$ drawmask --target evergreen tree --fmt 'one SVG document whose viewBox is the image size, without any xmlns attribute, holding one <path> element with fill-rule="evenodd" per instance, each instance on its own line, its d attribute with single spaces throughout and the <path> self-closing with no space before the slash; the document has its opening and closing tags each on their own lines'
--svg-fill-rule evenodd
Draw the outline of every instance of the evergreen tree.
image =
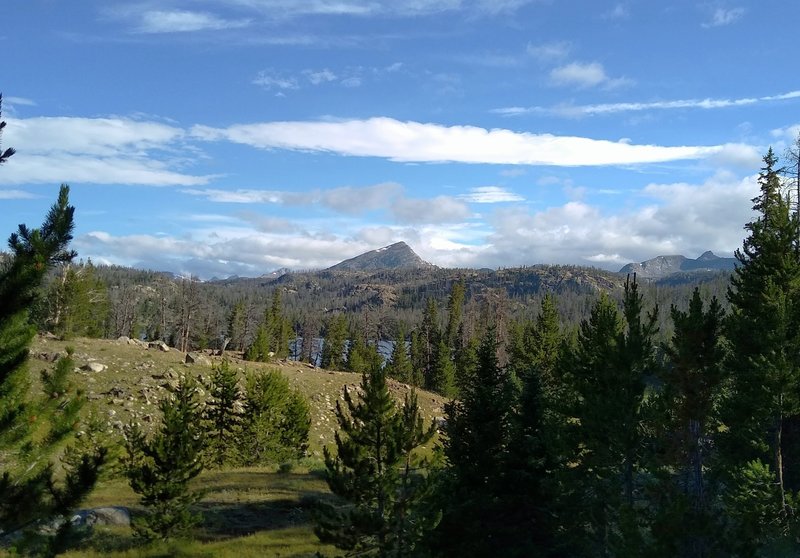
<svg viewBox="0 0 800 558">
<path fill-rule="evenodd" d="M 436 301 L 432 298 L 427 299 L 426 308 L 420 330 L 420 338 L 422 353 L 421 371 L 426 386 L 430 384 L 435 363 L 437 350 L 441 336 L 438 320 L 438 313 Z"/>
<path fill-rule="evenodd" d="M 731 343 L 731 353 L 726 365 L 731 377 L 730 396 L 726 401 L 724 421 L 729 433 L 721 439 L 721 447 L 729 465 L 728 470 L 734 479 L 743 479 L 743 470 L 758 460 L 768 463 L 778 489 L 773 504 L 784 521 L 784 528 L 788 528 L 793 516 L 789 501 L 791 489 L 800 488 L 786 484 L 786 454 L 789 443 L 784 433 L 788 419 L 800 415 L 800 260 L 798 256 L 798 237 L 800 233 L 798 218 L 791 210 L 788 198 L 782 195 L 776 157 L 770 149 L 764 158 L 764 164 L 759 175 L 760 194 L 753 200 L 757 217 L 745 226 L 749 235 L 735 255 L 739 263 L 732 277 L 728 297 L 731 307 L 726 324 L 726 333 Z"/>
<path fill-rule="evenodd" d="M 374 345 L 368 345 L 360 334 L 355 333 L 351 336 L 353 340 L 350 345 L 347 357 L 347 368 L 349 371 L 362 374 L 375 367 L 381 367 L 383 364 L 383 358 L 378 352 Z"/>
<path fill-rule="evenodd" d="M 235 350 L 242 350 L 244 346 L 247 326 L 247 316 L 245 302 L 244 300 L 239 300 L 234 305 L 228 316 L 227 331 L 227 336 L 230 340 L 231 348 Z"/>
<path fill-rule="evenodd" d="M 386 375 L 404 383 L 412 383 L 413 377 L 413 371 L 406 344 L 404 327 L 401 325 L 395 338 L 393 349 L 389 360 L 386 366 Z"/>
<path fill-rule="evenodd" d="M 460 337 L 463 311 L 466 289 L 463 280 L 453 284 L 448 301 L 447 312 L 448 310 L 448 321 L 444 336 L 447 344 L 450 348 L 454 356 L 461 347 L 461 341 Z"/>
<path fill-rule="evenodd" d="M 424 385 L 425 355 L 422 342 L 419 333 L 415 330 L 411 332 L 410 347 L 409 346 L 412 374 L 410 380 L 411 385 L 420 387 Z"/>
<path fill-rule="evenodd" d="M 706 310 L 700 295 L 699 289 L 695 288 L 687 311 L 681 311 L 673 306 L 670 311 L 674 329 L 670 344 L 663 347 L 668 361 L 661 373 L 662 387 L 655 406 L 663 420 L 658 426 L 660 440 L 658 481 L 653 489 L 658 495 L 658 505 L 653 532 L 657 545 L 665 555 L 699 557 L 713 555 L 722 529 L 712 510 L 715 495 L 707 478 L 713 444 L 712 433 L 717 432 L 719 424 L 714 409 L 720 398 L 723 378 L 723 347 L 721 333 L 724 314 L 716 298 L 712 298 Z"/>
<path fill-rule="evenodd" d="M 324 342 L 322 351 L 321 364 L 323 368 L 335 370 L 340 370 L 344 368 L 344 356 L 347 332 L 347 323 L 343 314 L 330 317 L 326 324 Z"/>
<path fill-rule="evenodd" d="M 643 317 L 643 302 L 635 277 L 626 281 L 622 317 L 613 302 L 603 295 L 593 308 L 589 320 L 582 322 L 576 352 L 567 362 L 575 379 L 578 401 L 575 414 L 579 424 L 575 458 L 578 466 L 573 469 L 575 492 L 566 496 L 584 501 L 579 513 L 572 516 L 573 525 L 586 525 L 587 529 L 585 542 L 607 554 L 634 555 L 642 545 L 640 524 L 643 519 L 637 510 L 635 489 L 637 475 L 644 458 L 647 417 L 644 412 L 646 379 L 657 374 L 653 337 L 656 331 L 657 309 Z"/>
<path fill-rule="evenodd" d="M 208 442 L 208 447 L 215 463 L 220 466 L 229 458 L 232 451 L 236 446 L 244 413 L 244 395 L 239 387 L 236 373 L 231 367 L 227 359 L 220 364 L 214 367 L 210 381 L 207 387 L 209 397 L 206 403 L 204 417 L 208 424 L 207 432 Z"/>
<path fill-rule="evenodd" d="M 335 436 L 337 451 L 335 456 L 324 447 L 328 484 L 332 492 L 344 501 L 344 505 L 330 503 L 321 505 L 318 511 L 316 533 L 322 541 L 331 543 L 353 555 L 365 555 L 406 557 L 419 556 L 419 539 L 431 526 L 432 517 L 420 504 L 425 491 L 425 483 L 418 468 L 424 466 L 413 455 L 417 448 L 431 440 L 435 432 L 433 425 L 426 429 L 420 416 L 415 395 L 409 395 L 400 411 L 387 388 L 385 374 L 378 366 L 362 375 L 361 390 L 358 400 L 354 400 L 349 390 L 344 388 L 344 406 L 337 400 L 336 412 L 339 428 Z"/>
<path fill-rule="evenodd" d="M 451 358 L 451 351 L 444 338 L 441 338 L 436 345 L 430 372 L 426 379 L 425 389 L 441 394 L 447 397 L 453 397 L 456 391 L 455 380 L 455 371 L 454 364 Z"/>
<path fill-rule="evenodd" d="M 205 446 L 205 430 L 201 422 L 202 410 L 197 383 L 189 377 L 183 377 L 171 395 L 161 400 L 159 407 L 162 413 L 161 423 L 154 434 L 148 438 L 135 423 L 128 426 L 126 433 L 128 454 L 125 463 L 125 471 L 131 487 L 141 498 L 141 503 L 148 509 L 149 514 L 135 520 L 133 526 L 135 533 L 147 539 L 166 539 L 183 534 L 200 521 L 200 516 L 190 510 L 190 506 L 200 500 L 202 493 L 189 490 L 189 482 L 202 472 Z"/>
<path fill-rule="evenodd" d="M 55 265 L 70 261 L 75 255 L 67 247 L 72 237 L 74 208 L 68 204 L 69 187 L 62 184 L 57 201 L 51 208 L 41 228 L 30 229 L 23 225 L 9 237 L 10 256 L 0 264 L 0 447 L 3 451 L 3 472 L 0 481 L 0 530 L 13 530 L 33 519 L 68 513 L 92 488 L 106 456 L 105 448 L 95 447 L 84 453 L 68 450 L 73 459 L 62 460 L 64 470 L 58 481 L 50 458 L 74 430 L 84 398 L 68 381 L 74 365 L 69 356 L 59 361 L 54 371 L 43 374 L 44 399 L 28 401 L 28 376 L 27 363 L 29 348 L 36 330 L 29 319 L 29 313 L 36 300 L 37 290 L 48 270 Z"/>
<path fill-rule="evenodd" d="M 443 450 L 449 467 L 441 477 L 438 490 L 443 509 L 443 515 L 432 544 L 441 553 L 447 556 L 496 556 L 500 548 L 505 556 L 528 556 L 530 538 L 538 534 L 520 525 L 512 493 L 518 489 L 511 482 L 509 468 L 518 392 L 509 370 L 500 367 L 497 358 L 497 345 L 493 328 L 489 327 L 477 352 L 475 368 L 464 376 L 467 380 L 461 390 L 460 399 L 448 403 L 445 408 L 446 422 Z"/>
<path fill-rule="evenodd" d="M 255 338 L 250 346 L 245 353 L 244 358 L 246 360 L 258 362 L 267 362 L 270 358 L 269 339 L 268 328 L 263 324 L 258 327 Z"/>
<path fill-rule="evenodd" d="M 248 375 L 245 402 L 246 411 L 241 431 L 236 441 L 239 452 L 239 463 L 246 465 L 271 464 L 304 457 L 308 444 L 308 435 L 310 428 L 310 410 L 308 404 L 300 393 L 290 388 L 288 380 L 277 370 L 269 370 L 262 373 L 255 373 Z"/>
<path fill-rule="evenodd" d="M 58 276 L 50 284 L 46 295 L 41 304 L 44 316 L 39 320 L 43 329 L 47 329 L 63 339 L 69 339 L 76 336 L 93 337 L 100 337 L 104 334 L 109 310 L 108 294 L 105 284 L 97 277 L 94 266 L 90 260 L 77 266 L 70 263 L 61 264 Z"/>
</svg>

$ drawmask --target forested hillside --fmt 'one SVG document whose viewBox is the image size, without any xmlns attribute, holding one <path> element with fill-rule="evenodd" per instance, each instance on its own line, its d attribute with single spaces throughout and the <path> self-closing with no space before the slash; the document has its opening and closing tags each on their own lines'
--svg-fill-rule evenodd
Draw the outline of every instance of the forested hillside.
<svg viewBox="0 0 800 558">
<path fill-rule="evenodd" d="M 198 555 L 211 550 L 210 530 L 234 538 L 241 534 L 199 488 L 203 480 L 276 466 L 280 474 L 301 466 L 303 481 L 326 480 L 297 499 L 295 511 L 264 504 L 263 513 L 294 513 L 288 525 L 303 532 L 303 552 L 343 552 L 349 556 L 797 556 L 800 443 L 800 217 L 784 191 L 777 160 L 770 149 L 759 175 L 760 191 L 733 274 L 685 275 L 658 282 L 570 266 L 540 266 L 500 270 L 433 269 L 287 273 L 280 277 L 205 282 L 158 273 L 77 263 L 69 246 L 74 212 L 66 185 L 41 227 L 12 233 L 0 276 L 0 386 L 4 475 L 0 487 L 3 545 L 32 554 L 55 555 L 76 544 L 87 553 L 114 553 L 90 526 L 64 520 L 98 485 L 135 509 L 124 530 L 129 550 L 149 556 L 164 553 L 163 541 L 180 541 Z M 116 339 L 98 351 L 118 351 L 114 370 L 86 354 L 89 336 Z M 58 353 L 37 351 L 36 376 L 26 367 L 37 327 Z M 167 366 L 160 354 L 180 355 Z M 335 370 L 355 373 L 331 380 Z M 279 529 L 274 518 L 263 530 Z"/>
</svg>

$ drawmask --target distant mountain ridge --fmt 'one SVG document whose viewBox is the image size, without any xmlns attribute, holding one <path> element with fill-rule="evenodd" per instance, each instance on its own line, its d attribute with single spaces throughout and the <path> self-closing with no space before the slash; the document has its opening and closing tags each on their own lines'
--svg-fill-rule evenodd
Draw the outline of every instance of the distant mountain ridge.
<svg viewBox="0 0 800 558">
<path fill-rule="evenodd" d="M 385 247 L 367 252 L 358 256 L 343 261 L 327 269 L 326 271 L 366 271 L 384 269 L 435 269 L 436 266 L 423 260 L 404 242 L 398 242 Z"/>
<path fill-rule="evenodd" d="M 692 272 L 725 271 L 733 271 L 737 260 L 733 258 L 725 258 L 717 256 L 712 251 L 706 251 L 696 259 L 691 259 L 681 255 L 658 256 L 649 260 L 636 263 L 630 263 L 622 267 L 619 272 L 623 274 L 635 273 L 642 278 L 658 279 L 675 273 Z"/>
</svg>

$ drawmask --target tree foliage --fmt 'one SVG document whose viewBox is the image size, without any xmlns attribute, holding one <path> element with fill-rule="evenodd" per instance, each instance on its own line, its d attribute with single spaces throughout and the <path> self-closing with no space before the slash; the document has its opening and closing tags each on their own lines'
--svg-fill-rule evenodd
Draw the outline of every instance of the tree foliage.
<svg viewBox="0 0 800 558">
<path fill-rule="evenodd" d="M 183 376 L 171 395 L 161 400 L 159 406 L 163 416 L 156 432 L 148 437 L 134 422 L 126 430 L 127 458 L 125 462 L 125 471 L 131 487 L 141 497 L 141 502 L 148 510 L 148 514 L 137 519 L 133 525 L 136 534 L 147 539 L 168 539 L 185 533 L 201 520 L 199 515 L 189 508 L 199 500 L 202 494 L 189 488 L 189 482 L 202 472 L 206 439 L 202 421 L 202 405 L 198 393 L 199 385 L 191 377 Z"/>
<path fill-rule="evenodd" d="M 336 414 L 339 426 L 335 436 L 337 452 L 334 456 L 326 446 L 324 450 L 328 484 L 331 490 L 340 500 L 322 504 L 318 510 L 316 533 L 322 541 L 331 543 L 353 555 L 410 557 L 419 555 L 419 541 L 435 520 L 420 504 L 427 491 L 427 484 L 419 469 L 425 466 L 414 455 L 414 451 L 434 437 L 434 426 L 424 427 L 414 392 L 406 397 L 402 409 L 398 408 L 387 387 L 385 373 L 378 366 L 363 374 L 358 399 L 354 399 L 349 389 L 344 388 L 343 402 L 337 401 Z"/>
</svg>

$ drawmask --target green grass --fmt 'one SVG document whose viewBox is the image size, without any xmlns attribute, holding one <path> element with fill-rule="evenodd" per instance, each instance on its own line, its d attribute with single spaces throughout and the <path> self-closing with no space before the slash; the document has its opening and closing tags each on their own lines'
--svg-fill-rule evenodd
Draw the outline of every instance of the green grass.
<svg viewBox="0 0 800 558">
<path fill-rule="evenodd" d="M 193 488 L 204 491 L 204 496 L 196 509 L 202 513 L 203 521 L 191 534 L 191 540 L 146 543 L 134 536 L 132 530 L 126 527 L 97 527 L 89 538 L 64 556 L 156 557 L 161 556 L 230 556 L 239 558 L 249 556 L 312 556 L 317 552 L 331 554 L 336 550 L 319 542 L 313 532 L 311 510 L 315 502 L 331 496 L 320 470 L 309 469 L 301 464 L 293 471 L 286 473 L 278 472 L 272 468 L 243 468 L 205 471 L 193 482 Z M 137 497 L 122 478 L 102 482 L 85 503 L 85 507 L 121 505 L 131 508 L 134 514 L 142 513 Z"/>
<path fill-rule="evenodd" d="M 97 527 L 89 537 L 65 557 L 137 557 L 196 556 L 245 558 L 278 556 L 285 557 L 313 556 L 318 552 L 335 556 L 336 550 L 320 543 L 314 534 L 311 510 L 317 500 L 331 497 L 322 473 L 322 448 L 333 443 L 333 434 L 337 426 L 334 409 L 344 386 L 354 388 L 360 384 L 361 375 L 315 369 L 297 362 L 253 363 L 230 357 L 232 367 L 241 373 L 276 367 L 309 401 L 312 421 L 309 439 L 309 457 L 280 471 L 275 467 L 255 467 L 204 471 L 193 483 L 193 487 L 204 491 L 204 495 L 197 508 L 204 520 L 191 534 L 190 539 L 146 544 L 135 537 L 130 527 Z M 163 352 L 109 340 L 73 339 L 66 342 L 40 338 L 34 342 L 31 353 L 65 353 L 66 346 L 75 347 L 73 358 L 77 368 L 94 359 L 109 367 L 101 373 L 79 371 L 74 377 L 89 398 L 88 410 L 101 418 L 110 444 L 118 453 L 122 447 L 121 428 L 133 420 L 145 427 L 158 423 L 158 399 L 166 395 L 166 373 L 187 373 L 209 377 L 211 370 L 209 366 L 183 364 L 185 354 L 174 350 Z M 126 506 L 135 514 L 143 512 L 136 495 L 112 465 L 82 507 Z M 418 397 L 422 414 L 428 421 L 443 414 L 444 398 L 419 390 Z M 32 357 L 29 365 L 34 393 L 38 388 L 40 371 L 54 364 Z M 410 387 L 390 380 L 389 388 L 400 401 Z"/>
</svg>

